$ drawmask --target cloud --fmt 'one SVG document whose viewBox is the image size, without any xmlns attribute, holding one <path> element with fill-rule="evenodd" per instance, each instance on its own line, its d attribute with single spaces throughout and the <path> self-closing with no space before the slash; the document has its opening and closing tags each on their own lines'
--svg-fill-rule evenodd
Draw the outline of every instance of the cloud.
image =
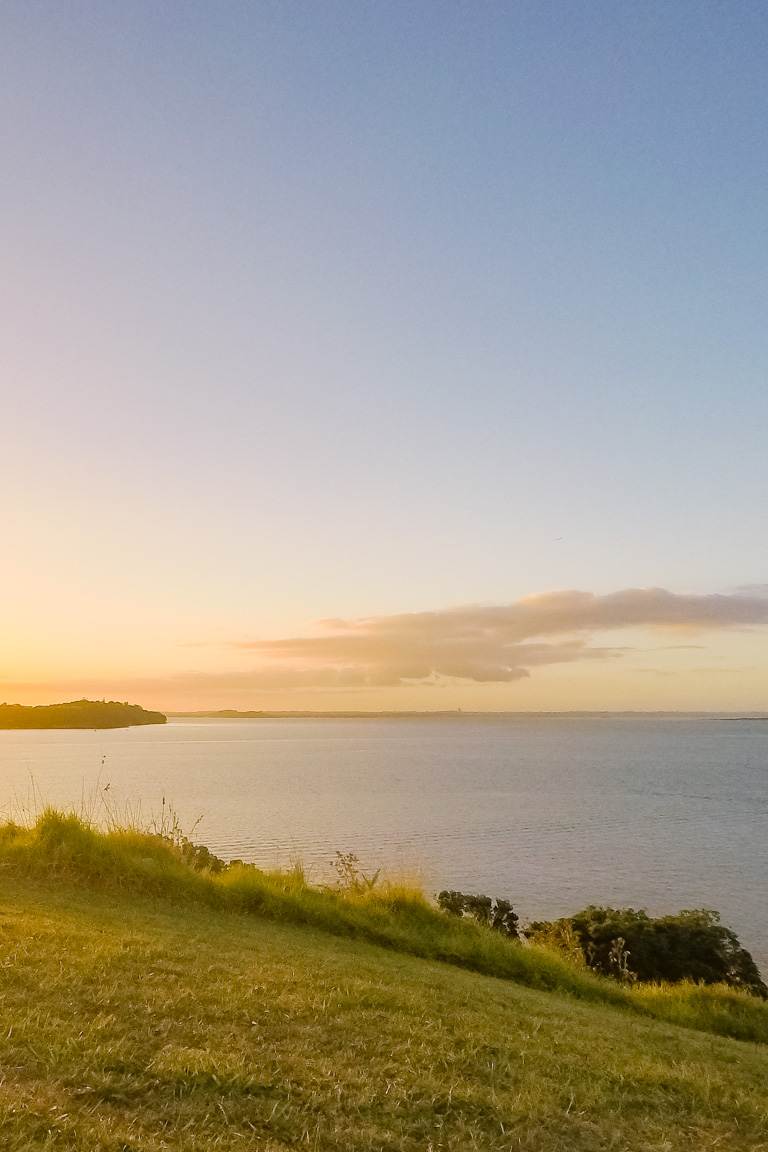
<svg viewBox="0 0 768 1152">
<path fill-rule="evenodd" d="M 529 597 L 500 606 L 468 606 L 434 611 L 346 620 L 340 619 L 322 621 L 320 634 L 236 642 L 232 646 L 255 653 L 273 665 L 276 660 L 286 675 L 300 674 L 306 687 L 308 673 L 327 675 L 331 669 L 344 669 L 363 684 L 381 686 L 440 678 L 502 683 L 526 677 L 534 667 L 574 661 L 620 657 L 623 648 L 594 647 L 588 643 L 591 633 L 638 627 L 710 630 L 768 624 L 768 597 L 761 595 L 682 595 L 655 588 L 625 590 L 600 596 L 582 591 L 555 592 Z"/>
<path fill-rule="evenodd" d="M 653 649 L 647 649 L 650 651 L 698 651 L 705 650 L 707 646 L 700 644 L 671 644 L 654 647 Z"/>
<path fill-rule="evenodd" d="M 768 594 L 686 595 L 653 589 L 629 589 L 603 595 L 579 591 L 550 592 L 501 605 L 473 605 L 425 612 L 322 621 L 313 635 L 235 641 L 226 646 L 255 658 L 257 666 L 244 669 L 185 671 L 164 675 L 124 678 L 91 676 L 42 684 L 0 681 L 0 698 L 20 693 L 127 698 L 211 700 L 246 703 L 252 695 L 309 691 L 362 691 L 373 688 L 391 688 L 415 683 L 436 685 L 453 682 L 514 683 L 530 676 L 537 668 L 559 664 L 620 659 L 629 649 L 622 645 L 608 646 L 594 642 L 598 635 L 630 628 L 708 631 L 758 627 L 768 624 Z M 694 648 L 702 645 L 672 643 L 663 647 Z"/>
</svg>

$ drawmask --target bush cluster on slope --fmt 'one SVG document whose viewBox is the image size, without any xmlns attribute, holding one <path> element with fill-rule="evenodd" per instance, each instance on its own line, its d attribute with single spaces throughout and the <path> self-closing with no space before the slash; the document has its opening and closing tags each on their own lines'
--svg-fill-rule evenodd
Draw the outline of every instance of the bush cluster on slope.
<svg viewBox="0 0 768 1152">
<path fill-rule="evenodd" d="M 719 914 L 711 909 L 685 910 L 676 914 L 653 918 L 642 910 L 590 906 L 573 916 L 553 921 L 536 921 L 527 928 L 528 938 L 543 944 L 557 945 L 565 937 L 577 939 L 588 967 L 601 974 L 646 982 L 690 980 L 702 984 L 723 984 L 744 990 L 763 998 L 768 998 L 768 990 L 750 953 L 742 946 L 734 932 L 721 924 Z"/>
</svg>

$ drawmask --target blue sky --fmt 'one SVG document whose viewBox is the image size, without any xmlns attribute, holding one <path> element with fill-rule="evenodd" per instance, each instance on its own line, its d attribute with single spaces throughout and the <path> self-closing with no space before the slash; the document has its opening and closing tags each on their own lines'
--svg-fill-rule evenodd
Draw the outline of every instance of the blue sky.
<svg viewBox="0 0 768 1152">
<path fill-rule="evenodd" d="M 163 667 L 185 665 L 179 646 L 221 638 L 292 634 L 314 618 L 401 613 L 573 588 L 602 593 L 643 585 L 704 594 L 765 582 L 768 400 L 765 269 L 768 214 L 768 42 L 764 4 L 144 3 L 6 3 L 0 16 L 0 130 L 2 134 L 3 360 L 0 470 L 8 502 L 3 600 L 13 608 L 13 658 L 0 676 L 98 669 L 105 634 L 126 676 L 146 667 L 162 633 Z"/>
</svg>

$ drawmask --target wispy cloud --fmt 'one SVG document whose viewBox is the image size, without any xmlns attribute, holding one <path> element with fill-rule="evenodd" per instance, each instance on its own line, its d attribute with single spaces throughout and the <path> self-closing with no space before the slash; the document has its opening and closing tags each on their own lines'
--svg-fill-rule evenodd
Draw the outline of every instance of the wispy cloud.
<svg viewBox="0 0 768 1152">
<path fill-rule="evenodd" d="M 0 679 L 0 697 L 11 698 L 15 692 L 78 695 L 142 696 L 150 699 L 241 700 L 260 694 L 306 691 L 350 691 L 447 682 L 513 683 L 544 666 L 585 661 L 618 660 L 629 650 L 623 643 L 612 646 L 598 642 L 606 633 L 635 628 L 708 632 L 768 626 L 768 596 L 763 592 L 702 595 L 688 595 L 653 589 L 629 589 L 603 595 L 579 591 L 561 591 L 532 596 L 502 605 L 473 605 L 425 612 L 321 621 L 316 633 L 272 639 L 237 640 L 225 646 L 253 656 L 256 667 L 187 671 L 155 676 L 116 678 L 85 677 L 41 684 L 23 683 Z M 672 642 L 658 648 L 702 648 L 701 644 Z M 195 641 L 194 647 L 217 647 Z"/>
<path fill-rule="evenodd" d="M 634 627 L 709 630 L 768 624 L 768 597 L 761 595 L 680 595 L 661 589 L 629 589 L 604 595 L 578 591 L 551 592 L 496 606 L 469 606 L 426 612 L 321 622 L 321 633 L 276 639 L 236 641 L 232 646 L 259 654 L 260 658 L 306 673 L 343 669 L 364 684 L 388 686 L 438 677 L 457 678 L 480 682 L 508 682 L 527 676 L 535 666 L 620 656 L 624 648 L 591 646 L 590 634 Z"/>
</svg>

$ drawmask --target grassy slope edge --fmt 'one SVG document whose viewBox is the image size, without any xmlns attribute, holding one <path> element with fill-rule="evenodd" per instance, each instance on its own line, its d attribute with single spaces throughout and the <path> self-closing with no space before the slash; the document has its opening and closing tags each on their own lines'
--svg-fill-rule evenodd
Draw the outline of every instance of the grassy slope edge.
<svg viewBox="0 0 768 1152">
<path fill-rule="evenodd" d="M 0 868 L 0 1144 L 5 1152 L 49 1148 L 80 1152 L 229 1152 L 252 1147 L 268 1152 L 304 1146 L 326 1152 L 530 1149 L 536 1152 L 678 1152 L 718 1147 L 737 1152 L 768 1150 L 768 1049 L 640 1018 L 605 1006 L 539 991 L 308 928 L 205 905 L 196 899 L 166 899 L 113 886 L 87 887 L 64 874 L 45 878 Z"/>
<path fill-rule="evenodd" d="M 423 958 L 441 961 L 542 990 L 561 992 L 593 1003 L 606 1004 L 737 1039 L 768 1043 L 768 1003 L 723 986 L 699 986 L 691 984 L 625 986 L 593 974 L 562 955 L 542 947 L 522 947 L 479 925 L 442 914 L 415 888 L 386 884 L 373 890 L 337 892 L 309 885 L 300 871 L 269 873 L 236 865 L 219 874 L 193 869 L 179 847 L 162 837 L 125 829 L 100 832 L 74 815 L 65 815 L 49 809 L 29 828 L 10 823 L 0 826 L 0 870 L 19 876 L 67 877 L 112 890 L 126 890 L 254 914 L 261 918 L 304 925 L 340 936 L 349 936 Z"/>
</svg>

